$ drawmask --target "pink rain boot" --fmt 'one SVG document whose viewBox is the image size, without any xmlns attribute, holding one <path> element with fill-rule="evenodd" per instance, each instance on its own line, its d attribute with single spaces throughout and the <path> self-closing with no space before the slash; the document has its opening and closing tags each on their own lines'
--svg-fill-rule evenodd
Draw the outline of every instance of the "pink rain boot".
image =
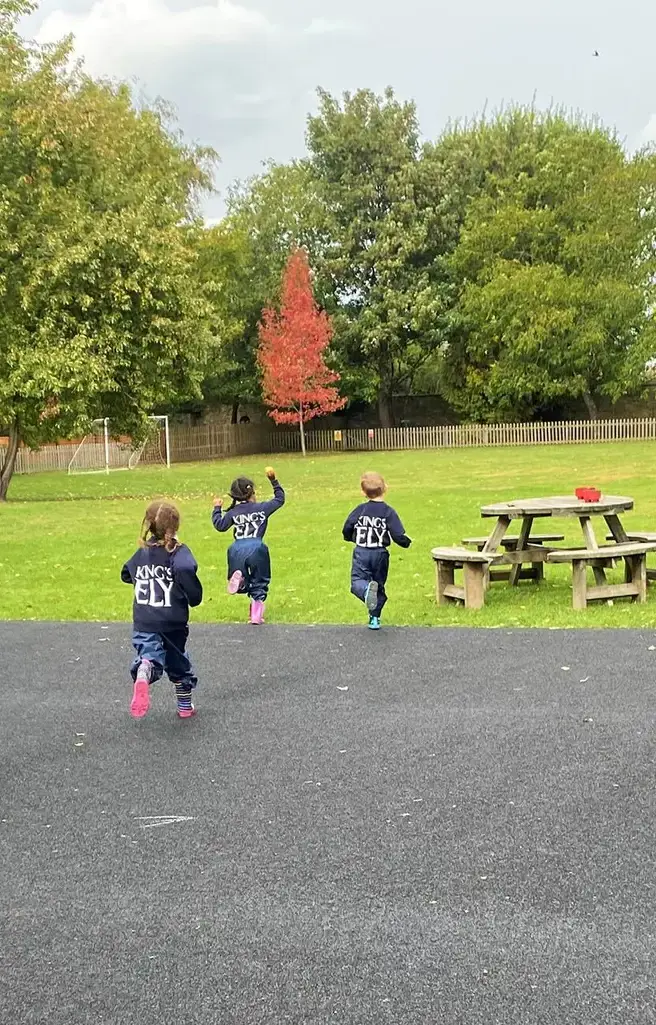
<svg viewBox="0 0 656 1025">
<path fill-rule="evenodd" d="M 263 625 L 264 621 L 264 614 L 265 606 L 263 601 L 252 601 L 250 608 L 250 623 L 253 625 Z"/>
<path fill-rule="evenodd" d="M 243 581 L 243 575 L 240 570 L 236 570 L 231 576 L 228 582 L 227 589 L 229 594 L 233 595 L 238 593 Z"/>
<path fill-rule="evenodd" d="M 130 712 L 133 718 L 138 719 L 143 718 L 148 712 L 150 705 L 150 682 L 152 671 L 152 663 L 144 659 L 140 664 L 137 671 L 137 677 L 134 684 L 133 696 L 130 707 Z"/>
</svg>

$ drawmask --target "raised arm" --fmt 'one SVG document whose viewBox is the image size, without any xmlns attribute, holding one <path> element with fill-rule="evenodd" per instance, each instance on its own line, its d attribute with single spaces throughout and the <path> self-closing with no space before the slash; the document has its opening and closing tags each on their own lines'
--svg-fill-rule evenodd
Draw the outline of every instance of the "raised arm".
<svg viewBox="0 0 656 1025">
<path fill-rule="evenodd" d="M 182 546 L 174 554 L 172 564 L 174 579 L 186 595 L 189 605 L 193 607 L 197 606 L 201 603 L 203 596 L 203 588 L 197 574 L 198 566 L 191 552 L 186 546 Z"/>
<path fill-rule="evenodd" d="M 388 528 L 390 536 L 393 542 L 399 546 L 405 549 L 409 548 L 411 544 L 411 540 L 406 534 L 402 523 L 397 513 L 391 509 L 388 521 Z"/>
<path fill-rule="evenodd" d="M 285 494 L 284 490 L 277 479 L 274 469 L 271 467 L 267 467 L 265 472 L 272 485 L 274 495 L 273 499 L 263 503 L 263 508 L 267 517 L 271 515 L 285 504 Z"/>
<path fill-rule="evenodd" d="M 286 496 L 284 490 L 276 478 L 271 482 L 273 487 L 274 495 L 273 499 L 263 503 L 265 514 L 269 516 L 282 507 L 285 503 Z"/>
</svg>

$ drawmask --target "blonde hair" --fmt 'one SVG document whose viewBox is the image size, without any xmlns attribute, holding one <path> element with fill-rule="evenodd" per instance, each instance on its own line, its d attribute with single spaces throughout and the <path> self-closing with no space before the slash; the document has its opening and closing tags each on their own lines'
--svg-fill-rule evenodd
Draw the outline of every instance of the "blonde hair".
<svg viewBox="0 0 656 1025">
<path fill-rule="evenodd" d="M 367 497 L 372 499 L 380 497 L 386 492 L 387 488 L 385 480 L 379 473 L 369 471 L 363 474 L 361 480 L 361 486 L 362 490 Z"/>
<path fill-rule="evenodd" d="M 140 546 L 157 545 L 162 546 L 170 553 L 174 552 L 179 545 L 176 535 L 180 524 L 180 515 L 176 506 L 171 503 L 162 501 L 155 501 L 148 506 L 143 520 L 140 541 Z"/>
</svg>

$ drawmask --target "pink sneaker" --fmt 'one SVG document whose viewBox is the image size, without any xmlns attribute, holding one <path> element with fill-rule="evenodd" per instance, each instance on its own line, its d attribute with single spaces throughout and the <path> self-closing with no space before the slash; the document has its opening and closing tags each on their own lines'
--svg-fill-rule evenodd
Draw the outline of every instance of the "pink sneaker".
<svg viewBox="0 0 656 1025">
<path fill-rule="evenodd" d="M 228 581 L 227 590 L 229 594 L 233 595 L 238 593 L 243 581 L 243 575 L 240 570 L 236 570 L 232 575 Z"/>
<path fill-rule="evenodd" d="M 263 625 L 264 621 L 264 616 L 265 606 L 263 601 L 252 601 L 250 609 L 250 623 L 254 625 Z"/>
<path fill-rule="evenodd" d="M 192 703 L 191 708 L 180 709 L 179 707 L 177 714 L 180 719 L 187 719 L 192 717 L 196 715 L 196 710 Z"/>
</svg>

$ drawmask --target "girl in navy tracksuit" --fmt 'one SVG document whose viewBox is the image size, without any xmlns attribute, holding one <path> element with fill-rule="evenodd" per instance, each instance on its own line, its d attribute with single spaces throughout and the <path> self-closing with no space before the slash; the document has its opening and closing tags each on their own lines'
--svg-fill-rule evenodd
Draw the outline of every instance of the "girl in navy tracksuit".
<svg viewBox="0 0 656 1025">
<path fill-rule="evenodd" d="M 197 564 L 189 548 L 177 539 L 180 517 L 177 508 L 169 503 L 157 501 L 149 505 L 144 518 L 140 548 L 122 568 L 121 580 L 134 586 L 133 619 L 133 644 L 137 653 L 131 669 L 134 687 L 130 710 L 134 719 L 146 716 L 150 703 L 150 686 L 166 673 L 175 686 L 179 718 L 189 718 L 196 713 L 190 697 L 198 681 L 186 650 L 188 631 L 189 607 L 199 605 L 203 596 L 202 586 L 197 574 Z"/>
<path fill-rule="evenodd" d="M 285 492 L 276 478 L 274 470 L 269 467 L 265 473 L 273 485 L 274 499 L 263 502 L 258 502 L 253 481 L 244 477 L 234 480 L 230 489 L 232 504 L 224 513 L 222 498 L 215 499 L 212 521 L 216 530 L 222 532 L 234 528 L 234 540 L 228 551 L 228 590 L 230 594 L 243 593 L 248 594 L 251 600 L 249 622 L 260 626 L 264 621 L 264 609 L 271 577 L 271 571 L 269 550 L 263 539 L 266 532 L 269 517 L 285 504 Z"/>
<path fill-rule="evenodd" d="M 396 511 L 384 501 L 386 484 L 381 475 L 369 471 L 361 478 L 361 487 L 366 501 L 356 507 L 348 517 L 343 528 L 343 536 L 346 541 L 355 543 L 352 563 L 351 592 L 366 605 L 369 615 L 369 629 L 380 630 L 380 618 L 387 599 L 385 587 L 389 568 L 389 547 L 392 542 L 403 548 L 410 548 L 411 542 Z"/>
</svg>

